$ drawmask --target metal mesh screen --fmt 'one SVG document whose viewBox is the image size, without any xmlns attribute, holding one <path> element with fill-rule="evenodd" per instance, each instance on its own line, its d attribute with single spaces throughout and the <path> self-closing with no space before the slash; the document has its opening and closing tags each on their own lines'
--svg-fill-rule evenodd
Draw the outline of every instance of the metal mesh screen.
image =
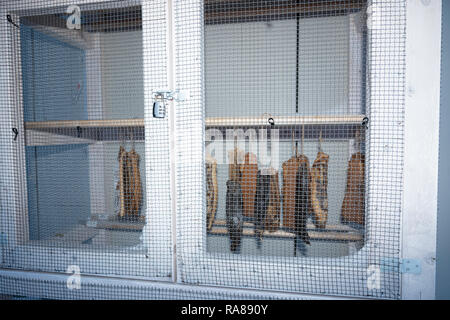
<svg viewBox="0 0 450 320">
<path fill-rule="evenodd" d="M 362 13 L 365 1 L 342 3 L 304 2 L 252 2 L 218 5 L 208 4 L 205 8 L 205 78 L 206 140 L 218 141 L 206 146 L 207 209 L 210 214 L 208 244 L 211 251 L 230 250 L 237 253 L 241 248 L 245 253 L 270 255 L 347 256 L 352 248 L 360 248 L 364 245 L 365 187 L 365 174 L 364 151 L 365 131 L 362 124 L 367 112 L 363 93 L 365 86 L 365 67 L 364 63 L 366 31 Z M 225 237 L 215 237 L 230 232 L 231 248 L 224 246 Z M 239 244 L 241 236 L 232 233 L 243 233 L 242 249 Z M 247 241 L 247 235 L 256 237 L 256 241 Z M 274 240 L 261 241 L 266 236 Z"/>
<path fill-rule="evenodd" d="M 202 100 L 177 104 L 178 153 L 177 182 L 178 225 L 177 251 L 181 259 L 180 276 L 184 282 L 313 293 L 398 298 L 400 293 L 398 269 L 401 187 L 397 179 L 401 177 L 403 119 L 404 21 L 404 1 L 211 1 L 201 7 L 202 27 L 196 25 L 197 10 L 186 10 L 199 5 L 197 1 L 176 5 L 177 30 L 177 88 L 193 91 L 202 90 Z M 201 52 L 204 64 L 183 65 L 184 61 Z M 203 180 L 203 188 L 195 187 L 200 176 Z M 202 131 L 197 125 L 200 120 L 203 125 Z M 386 260 L 393 264 L 385 268 Z"/>
<path fill-rule="evenodd" d="M 399 261 L 403 147 L 405 0 L 287 0 L 79 1 L 76 5 L 67 0 L 8 1 L 0 7 L 1 70 L 0 75 L 1 132 L 0 177 L 0 268 L 117 277 L 136 280 L 127 287 L 126 279 L 107 286 L 90 277 L 77 292 L 63 285 L 60 279 L 16 279 L 13 273 L 0 280 L 8 294 L 67 298 L 178 298 L 233 297 L 231 290 L 194 291 L 190 284 L 295 293 L 392 298 L 400 298 Z M 167 112 L 159 119 L 154 112 L 155 92 L 177 91 L 182 97 L 161 102 Z M 173 281 L 188 286 L 183 290 L 141 282 L 136 279 Z M 46 283 L 45 292 L 38 288 L 39 280 Z"/>
<path fill-rule="evenodd" d="M 145 10 L 151 10 L 160 15 L 166 15 L 164 3 L 153 3 L 142 6 L 140 1 L 110 1 L 77 3 L 41 1 L 30 1 L 9 5 L 9 10 L 5 12 L 2 39 L 8 46 L 2 46 L 4 75 L 2 85 L 2 126 L 9 129 L 2 136 L 2 144 L 9 152 L 3 153 L 2 187 L 11 190 L 2 200 L 2 267 L 11 268 L 89 274 L 132 276 L 171 279 L 170 229 L 165 232 L 165 224 L 157 215 L 150 217 L 149 213 L 156 204 L 150 202 L 148 184 L 152 179 L 150 162 L 159 162 L 168 157 L 156 147 L 149 152 L 146 143 L 150 139 L 157 146 L 159 137 L 146 129 L 146 103 L 152 104 L 151 98 L 145 97 L 144 88 L 145 78 L 151 77 L 160 86 L 163 80 L 156 71 L 148 75 L 144 65 L 158 56 L 149 51 L 144 55 L 144 34 L 154 21 L 148 14 L 143 18 Z M 168 193 L 162 183 L 151 188 L 152 193 Z"/>
</svg>

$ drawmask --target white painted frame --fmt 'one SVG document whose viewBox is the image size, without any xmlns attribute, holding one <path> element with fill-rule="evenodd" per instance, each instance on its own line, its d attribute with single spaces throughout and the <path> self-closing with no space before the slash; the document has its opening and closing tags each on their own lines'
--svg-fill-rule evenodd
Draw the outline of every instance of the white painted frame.
<svg viewBox="0 0 450 320">
<path fill-rule="evenodd" d="M 248 290 L 244 289 L 232 289 L 221 287 L 202 286 L 152 281 L 140 279 L 133 279 L 87 276 L 81 276 L 80 290 L 67 290 L 66 286 L 69 275 L 54 273 L 35 272 L 12 270 L 0 270 L 0 283 L 4 289 L 1 293 L 5 295 L 31 298 L 56 299 L 94 299 L 109 300 L 126 299 L 163 300 L 167 299 L 174 300 L 180 299 L 185 300 L 199 299 L 204 300 L 234 299 L 257 300 L 343 300 L 347 298 L 319 295 L 302 295 L 286 292 Z"/>
<path fill-rule="evenodd" d="M 10 198 L 0 200 L 8 202 L 8 213 L 2 216 L 3 221 L 13 222 L 9 225 L 1 224 L 1 233 L 6 235 L 7 243 L 1 247 L 1 266 L 5 268 L 37 270 L 52 272 L 66 272 L 69 265 L 79 265 L 83 274 L 92 274 L 135 277 L 158 280 L 170 280 L 172 276 L 172 252 L 170 231 L 164 233 L 163 226 L 170 226 L 170 208 L 164 209 L 164 197 L 170 200 L 168 170 L 163 164 L 167 162 L 168 151 L 167 144 L 168 129 L 167 119 L 156 121 L 152 118 L 152 106 L 151 87 L 160 87 L 166 75 L 166 52 L 162 53 L 158 56 L 148 48 L 156 43 L 165 43 L 166 1 L 142 1 L 144 56 L 143 55 L 145 99 L 144 114 L 146 141 L 146 159 L 152 159 L 146 162 L 147 209 L 146 216 L 147 222 L 142 234 L 142 246 L 121 251 L 102 251 L 77 247 L 65 248 L 31 244 L 28 240 L 25 159 L 25 137 L 21 133 L 16 142 L 1 139 L 2 152 L 9 150 L 18 164 L 14 166 L 3 164 L 0 174 L 8 178 L 9 188 L 16 191 Z M 13 48 L 15 43 L 14 38 L 20 35 L 20 31 L 9 24 L 6 19 L 6 14 L 11 14 L 14 21 L 18 21 L 18 14 L 29 13 L 36 9 L 47 9 L 50 13 L 54 7 L 66 7 L 74 3 L 69 0 L 60 0 L 49 2 L 37 2 L 33 0 L 3 2 L 0 7 L 0 15 L 5 18 L 0 20 L 0 34 L 4 34 L 0 59 L 0 103 L 6 112 L 2 116 L 1 135 L 11 137 L 10 128 L 15 127 L 19 128 L 19 133 L 25 132 L 23 126 L 23 112 L 20 77 L 20 48 Z M 77 5 L 88 5 L 94 9 L 99 3 L 108 5 L 111 0 L 80 0 Z M 113 2 L 114 7 L 121 6 L 125 7 L 137 2 Z M 12 52 L 17 56 L 15 60 L 11 60 Z M 111 265 L 110 261 L 120 261 Z"/>
<path fill-rule="evenodd" d="M 152 223 L 147 225 L 143 243 L 148 248 L 159 248 L 150 252 L 149 260 L 160 258 L 160 254 L 171 256 L 173 248 L 171 238 L 173 197 L 161 190 L 170 190 L 170 181 L 176 179 L 177 201 L 175 205 L 178 222 L 176 233 L 178 241 L 177 257 L 179 274 L 175 284 L 138 280 L 86 277 L 86 290 L 79 293 L 64 291 L 67 275 L 0 270 L 1 293 L 35 296 L 44 293 L 46 298 L 81 298 L 100 297 L 98 288 L 115 288 L 119 285 L 127 288 L 119 292 L 103 290 L 101 297 L 112 298 L 135 297 L 135 292 L 143 293 L 142 297 L 153 297 L 146 292 L 168 290 L 168 296 L 177 298 L 177 293 L 191 295 L 201 292 L 207 298 L 214 294 L 225 297 L 249 297 L 240 293 L 249 293 L 253 297 L 254 290 L 230 289 L 220 287 L 243 287 L 256 284 L 260 289 L 277 287 L 275 283 L 262 283 L 264 272 L 275 272 L 266 268 L 274 258 L 245 257 L 245 261 L 234 256 L 232 260 L 226 255 L 205 254 L 203 168 L 203 146 L 204 132 L 202 44 L 203 13 L 201 0 L 176 0 L 173 6 L 176 35 L 183 28 L 189 32 L 190 37 L 175 37 L 177 66 L 175 84 L 178 89 L 190 89 L 191 95 L 187 103 L 179 103 L 169 110 L 169 117 L 174 117 L 173 111 L 177 110 L 175 121 L 177 129 L 176 169 L 179 174 L 174 178 L 167 160 L 171 154 L 167 141 L 169 130 L 169 119 L 152 119 L 150 110 L 151 90 L 169 86 L 167 56 L 165 50 L 153 52 L 151 58 L 144 59 L 145 102 L 146 140 L 153 139 L 152 148 L 158 150 L 157 156 L 146 148 L 146 159 L 161 160 L 146 164 L 146 169 L 152 171 L 152 176 L 147 175 L 148 207 L 152 215 Z M 402 230 L 401 257 L 420 259 L 422 267 L 421 275 L 402 275 L 401 298 L 434 298 L 436 204 L 437 194 L 437 155 L 439 124 L 439 77 L 441 0 L 427 0 L 429 7 L 423 7 L 423 0 L 408 0 L 406 16 L 407 26 L 406 118 L 391 118 L 392 123 L 405 126 L 403 175 L 401 200 L 395 199 L 395 209 L 402 213 Z M 56 249 L 29 247 L 20 243 L 25 239 L 18 235 L 23 229 L 23 198 L 8 199 L 9 211 L 2 217 L 8 221 L 17 221 L 13 226 L 0 225 L 0 231 L 8 235 L 8 246 L 18 249 L 15 253 L 20 258 L 29 257 L 29 265 L 16 267 L 45 268 L 49 266 L 37 264 L 41 255 L 47 255 Z M 143 14 L 149 19 L 144 22 L 144 48 L 167 47 L 167 5 L 165 0 L 143 1 Z M 0 104 L 7 107 L 14 100 L 13 64 L 9 55 L 1 54 L 0 59 Z M 383 252 L 383 244 L 379 242 L 376 233 L 370 233 L 365 248 L 356 255 L 355 259 L 369 258 Z M 16 190 L 24 190 L 23 179 L 2 162 L 0 174 L 12 183 L 7 187 Z M 34 9 L 38 5 L 32 0 L 3 2 L 0 6 L 0 16 L 5 18 L 6 12 L 26 6 Z M 21 122 L 9 109 L 2 117 L 1 136 L 10 136 L 10 127 Z M 385 226 L 375 208 L 387 199 L 376 199 L 369 197 L 370 223 Z M 327 273 L 339 271 L 339 259 L 315 260 L 324 266 L 310 269 L 317 276 L 323 275 L 326 262 L 333 262 Z M 384 177 L 374 167 L 369 173 L 372 190 L 382 187 Z M 353 278 L 366 275 L 366 270 L 356 270 L 337 282 L 348 281 L 357 287 L 364 284 Z M 2 153 L 16 150 L 14 142 L 0 138 Z M 292 259 L 282 266 L 281 271 L 297 270 L 302 265 Z M 259 290 L 263 297 L 286 298 L 284 293 Z M 382 85 L 383 76 L 369 78 L 372 89 Z M 6 19 L 0 19 L 0 34 L 7 34 L 9 26 Z M 102 270 L 106 273 L 128 276 L 126 270 Z M 376 150 L 385 146 L 372 139 L 369 149 Z M 65 258 L 57 269 L 63 273 L 71 258 Z M 383 12 L 383 0 L 371 0 L 379 11 Z M 227 261 L 231 261 L 236 269 L 232 274 L 225 268 Z M 173 266 L 170 258 L 160 272 L 171 270 Z M 371 116 L 371 127 L 383 124 Z M 303 295 L 307 298 L 331 298 L 323 295 Z M 120 259 L 121 255 L 104 255 L 105 259 Z M 397 147 L 404 148 L 393 141 L 386 152 Z M 92 259 L 90 252 L 83 252 L 84 260 Z M 52 3 L 68 5 L 71 1 L 59 0 Z M 202 273 L 203 267 L 215 268 L 214 276 L 208 269 Z M 11 46 L 11 39 L 8 35 L 4 48 Z M 387 47 L 382 38 L 375 45 Z M 168 235 L 167 237 L 154 236 L 156 232 Z M 183 130 L 189 130 L 189 136 L 182 136 Z M 376 93 L 368 91 L 368 100 Z M 186 156 L 192 156 L 193 161 L 186 162 Z M 126 254 L 123 259 L 129 259 L 133 254 Z M 258 268 L 259 273 L 253 273 L 251 268 Z M 79 3 L 92 3 L 88 0 L 80 0 Z M 359 293 L 347 292 L 352 297 Z M 0 185 L 3 195 L 6 187 Z M 378 106 L 371 103 L 372 111 Z M 196 286 L 210 284 L 215 287 Z M 181 285 L 181 283 L 191 283 L 196 285 Z M 279 291 L 286 291 L 279 285 Z M 68 257 L 71 252 L 64 250 Z M 19 287 L 26 291 L 16 291 Z M 298 294 L 286 296 L 294 298 Z M 376 264 L 380 261 L 369 261 Z M 341 291 L 339 295 L 347 295 Z"/>
<path fill-rule="evenodd" d="M 435 299 L 437 219 L 438 173 L 440 101 L 441 39 L 442 0 L 409 0 L 407 9 L 406 74 L 405 150 L 404 175 L 404 185 L 402 254 L 404 258 L 418 260 L 421 266 L 421 274 L 402 274 L 402 299 Z"/>
</svg>

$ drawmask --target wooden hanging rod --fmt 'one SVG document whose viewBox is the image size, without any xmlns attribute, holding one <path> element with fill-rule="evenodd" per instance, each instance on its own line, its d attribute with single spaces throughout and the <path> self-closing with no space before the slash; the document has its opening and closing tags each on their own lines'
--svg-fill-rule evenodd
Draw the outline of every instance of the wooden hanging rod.
<svg viewBox="0 0 450 320">
<path fill-rule="evenodd" d="M 347 124 L 361 125 L 365 116 L 363 115 L 350 115 L 346 116 L 273 116 L 275 126 L 284 126 L 307 125 L 341 125 Z M 266 116 L 264 117 L 230 117 L 210 118 L 206 118 L 206 126 L 213 127 L 223 127 L 246 126 L 270 126 L 269 119 L 271 116 Z"/>
<path fill-rule="evenodd" d="M 100 128 L 129 127 L 144 127 L 144 119 L 118 119 L 116 120 L 73 120 L 51 121 L 29 122 L 25 122 L 25 129 L 44 129 L 73 128 L 79 127 L 86 128 Z M 350 115 L 346 116 L 273 116 L 275 126 L 317 125 L 359 125 L 363 123 L 364 115 Z M 263 126 L 270 126 L 269 120 L 270 116 L 265 117 L 210 117 L 205 119 L 205 123 L 207 127 Z"/>
<path fill-rule="evenodd" d="M 29 122 L 25 122 L 25 129 L 47 129 L 70 128 L 74 128 L 78 127 L 87 128 L 101 128 L 124 127 L 144 127 L 144 119 L 117 119 L 115 120 L 73 120 L 51 121 Z"/>
<path fill-rule="evenodd" d="M 327 232 L 309 231 L 308 233 L 312 241 L 329 241 L 352 242 L 363 241 L 364 239 L 363 235 L 359 234 L 344 233 L 336 232 Z M 294 233 L 289 233 L 282 230 L 271 233 L 264 230 L 263 238 L 294 239 Z M 216 235 L 228 235 L 228 232 L 225 227 L 213 227 L 209 234 Z M 254 236 L 254 231 L 251 229 L 243 229 L 243 236 Z"/>
</svg>

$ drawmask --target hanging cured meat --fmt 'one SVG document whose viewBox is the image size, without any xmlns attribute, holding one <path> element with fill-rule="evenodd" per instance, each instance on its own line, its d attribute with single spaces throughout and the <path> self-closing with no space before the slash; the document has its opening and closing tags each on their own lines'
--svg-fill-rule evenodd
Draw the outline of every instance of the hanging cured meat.
<svg viewBox="0 0 450 320">
<path fill-rule="evenodd" d="M 276 170 L 270 177 L 270 182 L 269 201 L 265 221 L 265 230 L 270 232 L 274 232 L 278 230 L 280 226 L 280 220 L 281 212 L 280 203 L 279 176 Z"/>
<path fill-rule="evenodd" d="M 263 233 L 265 228 L 265 224 L 267 209 L 269 205 L 270 185 L 271 176 L 263 174 L 260 169 L 257 174 L 257 182 L 255 198 L 255 216 L 254 220 L 255 234 L 257 238 L 257 245 L 260 249 Z"/>
<path fill-rule="evenodd" d="M 120 218 L 135 219 L 139 218 L 142 201 L 142 195 L 141 180 L 139 166 L 139 156 L 134 149 L 127 153 L 124 147 L 120 146 L 118 158 L 119 164 L 119 180 L 116 189 L 119 189 L 119 201 L 120 205 L 119 214 Z"/>
<path fill-rule="evenodd" d="M 364 211 L 365 213 L 365 205 L 364 201 L 365 197 L 365 155 L 358 151 L 357 153 L 353 154 L 348 164 L 347 179 L 346 190 L 342 206 L 341 221 L 345 223 L 355 223 L 363 225 L 365 221 Z"/>
<path fill-rule="evenodd" d="M 297 241 L 300 240 L 307 244 L 310 244 L 310 238 L 307 231 L 307 221 L 308 215 L 310 211 L 310 176 L 309 161 L 307 157 L 302 154 L 299 158 L 299 164 L 296 176 L 295 199 L 295 223 L 294 232 L 296 236 L 294 247 L 295 251 L 297 247 Z"/>
<path fill-rule="evenodd" d="M 257 159 L 256 155 L 252 153 L 246 153 L 244 164 L 241 165 L 242 178 L 241 179 L 241 185 L 243 197 L 244 211 L 244 216 L 249 217 L 254 217 L 254 202 L 256 190 L 256 184 L 258 168 Z"/>
<path fill-rule="evenodd" d="M 229 161 L 229 180 L 232 180 L 241 182 L 242 172 L 242 166 L 244 162 L 244 151 L 240 150 L 239 148 L 235 147 L 234 149 L 229 151 L 228 157 Z"/>
<path fill-rule="evenodd" d="M 140 157 L 134 148 L 128 153 L 129 163 L 130 164 L 129 171 L 129 175 L 130 180 L 129 185 L 130 197 L 129 195 L 130 201 L 130 205 L 129 216 L 136 218 L 140 215 L 140 211 L 142 202 L 142 195 L 141 180 L 139 166 Z"/>
<path fill-rule="evenodd" d="M 313 222 L 317 228 L 325 228 L 328 216 L 328 197 L 327 193 L 328 181 L 328 168 L 329 156 L 321 151 L 319 151 L 313 165 L 311 169 L 311 179 L 310 188 L 311 202 L 311 206 L 313 217 Z"/>
<path fill-rule="evenodd" d="M 234 253 L 238 253 L 240 249 L 241 238 L 243 229 L 243 200 L 241 186 L 241 176 L 240 165 L 237 164 L 239 151 L 236 147 L 231 154 L 232 156 L 229 168 L 229 175 L 230 179 L 227 181 L 226 204 L 226 221 L 227 229 L 230 241 L 230 250 Z"/>
<path fill-rule="evenodd" d="M 206 184 L 207 190 L 206 188 L 207 211 L 207 231 L 211 230 L 215 217 L 217 211 L 218 201 L 218 194 L 217 171 L 217 161 L 209 155 L 206 158 Z"/>
<path fill-rule="evenodd" d="M 280 205 L 280 197 L 278 172 L 273 169 L 263 170 L 259 170 L 257 174 L 257 181 L 255 199 L 255 215 L 254 220 L 255 234 L 257 238 L 257 246 L 260 248 L 264 231 L 274 232 L 278 230 L 280 225 L 280 214 L 281 210 Z"/>
<path fill-rule="evenodd" d="M 119 180 L 116 188 L 119 190 L 119 205 L 120 203 L 119 217 L 123 218 L 127 215 L 126 204 L 126 200 L 128 196 L 129 192 L 129 185 L 128 168 L 129 164 L 128 163 L 129 159 L 128 158 L 128 154 L 125 150 L 123 146 L 120 146 L 118 158 L 119 164 Z"/>
<path fill-rule="evenodd" d="M 237 252 L 239 251 L 242 233 L 243 223 L 243 207 L 241 187 L 239 182 L 234 180 L 229 180 L 227 183 L 226 206 L 226 218 L 227 230 L 229 235 L 230 241 L 230 248 L 231 252 Z"/>
<path fill-rule="evenodd" d="M 283 183 L 282 187 L 283 203 L 283 227 L 290 231 L 295 229 L 295 199 L 296 177 L 299 165 L 299 157 L 293 156 L 282 164 L 283 174 Z"/>
</svg>

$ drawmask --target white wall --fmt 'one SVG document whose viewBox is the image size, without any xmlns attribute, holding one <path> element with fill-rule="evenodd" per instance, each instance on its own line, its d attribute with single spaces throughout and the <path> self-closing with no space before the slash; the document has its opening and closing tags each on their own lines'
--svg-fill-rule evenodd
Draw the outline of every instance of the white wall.
<svg viewBox="0 0 450 320">
<path fill-rule="evenodd" d="M 142 31 L 133 31 L 131 32 L 103 33 L 100 38 L 102 54 L 102 83 L 103 113 L 104 119 L 119 119 L 144 118 L 143 64 Z"/>
<path fill-rule="evenodd" d="M 276 21 L 236 23 L 221 25 L 206 25 L 205 30 L 205 70 L 206 116 L 212 117 L 229 116 L 258 116 L 266 112 L 275 115 L 295 115 L 296 105 L 296 19 Z M 349 39 L 350 29 L 348 16 L 299 19 L 299 115 L 330 115 L 350 113 L 348 100 L 349 72 Z M 353 49 L 362 50 L 354 45 Z"/>
</svg>

